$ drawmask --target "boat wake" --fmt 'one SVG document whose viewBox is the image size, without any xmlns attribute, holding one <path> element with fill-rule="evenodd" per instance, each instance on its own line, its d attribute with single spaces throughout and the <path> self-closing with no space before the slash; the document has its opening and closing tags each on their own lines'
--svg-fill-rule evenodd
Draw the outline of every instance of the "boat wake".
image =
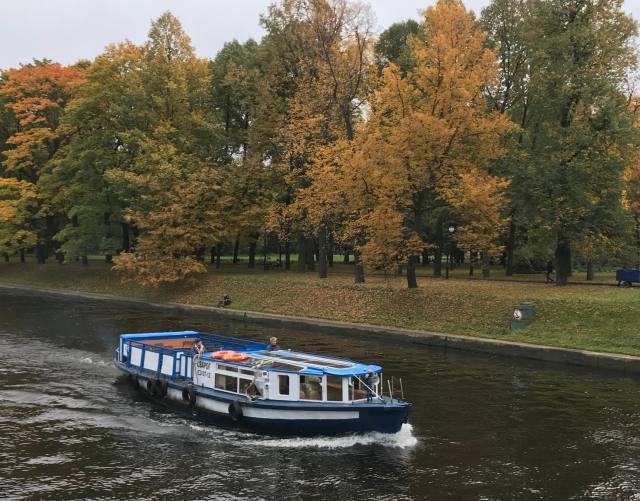
<svg viewBox="0 0 640 501">
<path fill-rule="evenodd" d="M 418 439 L 413 435 L 413 427 L 409 424 L 403 424 L 401 430 L 394 434 L 387 434 L 375 432 L 358 435 L 351 435 L 339 437 L 282 438 L 273 438 L 258 440 L 249 440 L 244 443 L 261 447 L 300 449 L 312 448 L 327 449 L 339 449 L 365 445 L 375 445 L 394 448 L 401 448 L 403 449 L 413 447 L 418 443 Z"/>
</svg>

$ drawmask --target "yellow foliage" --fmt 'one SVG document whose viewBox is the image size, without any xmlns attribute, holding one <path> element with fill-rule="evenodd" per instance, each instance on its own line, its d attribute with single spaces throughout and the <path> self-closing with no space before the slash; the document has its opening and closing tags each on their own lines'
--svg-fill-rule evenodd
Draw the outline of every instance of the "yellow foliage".
<svg viewBox="0 0 640 501">
<path fill-rule="evenodd" d="M 416 66 L 405 77 L 397 66 L 390 65 L 383 73 L 371 102 L 372 111 L 347 159 L 340 185 L 346 192 L 351 215 L 349 233 L 363 235 L 367 242 L 360 245 L 364 258 L 375 266 L 389 266 L 392 262 L 405 261 L 427 246 L 425 224 L 433 210 L 448 205 L 450 216 L 457 216 L 463 223 L 460 236 L 463 247 L 488 250 L 503 226 L 501 212 L 504 202 L 501 192 L 508 183 L 487 174 L 489 164 L 504 154 L 502 138 L 517 128 L 504 115 L 489 110 L 484 101 L 483 90 L 497 83 L 497 52 L 486 47 L 486 38 L 477 25 L 472 14 L 458 1 L 442 0 L 425 11 L 423 27 L 427 35 L 425 41 L 414 39 L 412 49 Z"/>
</svg>

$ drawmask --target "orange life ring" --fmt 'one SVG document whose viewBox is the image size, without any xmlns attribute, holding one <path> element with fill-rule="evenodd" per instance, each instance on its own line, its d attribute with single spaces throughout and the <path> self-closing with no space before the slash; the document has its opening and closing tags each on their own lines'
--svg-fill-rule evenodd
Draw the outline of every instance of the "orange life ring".
<svg viewBox="0 0 640 501">
<path fill-rule="evenodd" d="M 228 350 L 221 350 L 223 351 L 218 351 L 211 353 L 211 357 L 217 359 L 225 359 L 224 357 L 228 356 L 232 354 L 235 354 L 236 352 Z"/>
<path fill-rule="evenodd" d="M 236 352 L 231 350 L 222 350 L 215 352 L 211 353 L 211 357 L 215 359 L 221 359 L 225 361 L 246 361 L 250 357 L 245 353 Z"/>
<path fill-rule="evenodd" d="M 222 357 L 223 360 L 228 361 L 243 361 L 248 359 L 249 358 L 247 354 L 246 353 L 230 352 Z"/>
</svg>

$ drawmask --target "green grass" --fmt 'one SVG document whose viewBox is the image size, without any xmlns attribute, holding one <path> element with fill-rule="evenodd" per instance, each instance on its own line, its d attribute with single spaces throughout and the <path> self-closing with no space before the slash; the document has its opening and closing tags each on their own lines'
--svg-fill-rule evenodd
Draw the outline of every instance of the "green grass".
<svg viewBox="0 0 640 501">
<path fill-rule="evenodd" d="M 263 271 L 260 266 L 249 271 L 244 264 L 223 263 L 220 270 L 212 269 L 195 284 L 183 284 L 153 289 L 122 283 L 107 265 L 96 261 L 86 268 L 78 264 L 59 265 L 54 262 L 39 266 L 31 261 L 25 264 L 0 262 L 0 282 L 61 289 L 105 293 L 136 298 L 192 304 L 215 305 L 225 292 L 231 295 L 235 309 L 294 315 L 408 328 L 606 352 L 640 355 L 640 332 L 636 326 L 640 315 L 640 287 L 627 289 L 594 285 L 572 285 L 562 288 L 543 284 L 544 276 L 534 275 L 536 282 L 508 281 L 505 276 L 498 280 L 462 279 L 466 270 L 454 269 L 455 280 L 433 279 L 426 276 L 428 270 L 422 270 L 418 289 L 407 290 L 404 278 L 380 274 L 368 275 L 365 286 L 354 286 L 350 267 L 337 263 L 327 279 L 319 279 L 316 274 L 288 272 L 281 270 Z M 530 327 L 516 331 L 509 330 L 509 321 L 514 304 L 523 301 L 533 301 L 537 307 L 537 317 Z M 612 274 L 603 274 L 599 279 L 605 283 L 613 283 Z"/>
</svg>

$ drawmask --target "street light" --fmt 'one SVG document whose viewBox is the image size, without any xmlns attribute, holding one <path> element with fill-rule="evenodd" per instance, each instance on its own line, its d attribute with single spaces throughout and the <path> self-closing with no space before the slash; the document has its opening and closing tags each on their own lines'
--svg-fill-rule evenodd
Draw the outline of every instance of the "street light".
<svg viewBox="0 0 640 501">
<path fill-rule="evenodd" d="M 447 233 L 445 234 L 446 258 L 446 265 L 445 278 L 449 280 L 449 275 L 451 255 L 451 245 L 452 241 L 456 228 L 454 223 L 445 223 L 447 226 Z"/>
</svg>

